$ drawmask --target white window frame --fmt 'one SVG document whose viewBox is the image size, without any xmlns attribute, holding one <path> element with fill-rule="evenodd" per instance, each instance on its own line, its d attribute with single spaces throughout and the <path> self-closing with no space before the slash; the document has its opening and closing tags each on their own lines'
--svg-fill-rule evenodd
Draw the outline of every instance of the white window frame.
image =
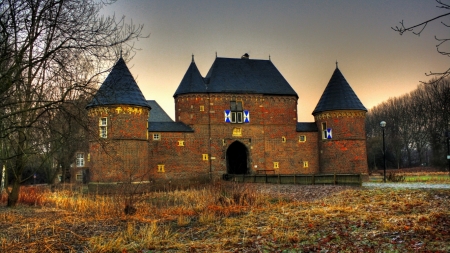
<svg viewBox="0 0 450 253">
<path fill-rule="evenodd" d="M 107 118 L 105 117 L 101 117 L 99 120 L 99 134 L 100 138 L 107 138 Z"/>
<path fill-rule="evenodd" d="M 76 167 L 83 167 L 85 166 L 84 153 L 77 153 L 76 156 Z"/>
<path fill-rule="evenodd" d="M 159 133 L 153 133 L 152 135 L 152 139 L 155 141 L 157 141 L 161 140 L 161 134 Z"/>
</svg>

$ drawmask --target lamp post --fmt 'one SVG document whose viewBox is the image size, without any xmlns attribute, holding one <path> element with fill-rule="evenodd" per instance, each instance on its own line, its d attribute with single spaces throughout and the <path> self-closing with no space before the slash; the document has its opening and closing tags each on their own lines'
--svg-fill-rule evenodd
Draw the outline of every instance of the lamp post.
<svg viewBox="0 0 450 253">
<path fill-rule="evenodd" d="M 386 182 L 386 156 L 385 152 L 386 154 L 385 143 L 385 132 L 386 122 L 381 120 L 380 125 L 382 129 L 383 143 L 383 155 L 384 167 L 383 182 Z"/>
<path fill-rule="evenodd" d="M 445 134 L 446 139 L 447 143 L 447 157 L 448 165 L 449 177 L 450 175 L 450 132 L 448 129 Z"/>
</svg>

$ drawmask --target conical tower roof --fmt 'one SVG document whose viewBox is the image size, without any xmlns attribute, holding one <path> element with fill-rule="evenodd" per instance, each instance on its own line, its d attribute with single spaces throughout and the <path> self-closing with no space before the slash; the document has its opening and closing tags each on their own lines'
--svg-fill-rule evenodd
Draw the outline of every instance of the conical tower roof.
<svg viewBox="0 0 450 253">
<path fill-rule="evenodd" d="M 315 109 L 312 114 L 314 115 L 318 113 L 326 111 L 339 110 L 360 110 L 367 111 L 355 93 L 342 74 L 340 70 L 336 67 L 334 72 L 320 99 Z"/>
<path fill-rule="evenodd" d="M 199 71 L 195 63 L 193 58 L 192 57 L 192 61 L 174 95 L 174 97 L 181 94 L 194 93 L 205 93 L 206 91 L 206 86 L 204 82 L 204 80 Z"/>
<path fill-rule="evenodd" d="M 86 107 L 87 108 L 98 106 L 113 105 L 119 105 L 117 104 L 140 106 L 150 108 L 141 91 L 128 68 L 122 57 L 116 63 L 107 77 L 97 92 L 94 96 L 92 100 Z"/>
</svg>

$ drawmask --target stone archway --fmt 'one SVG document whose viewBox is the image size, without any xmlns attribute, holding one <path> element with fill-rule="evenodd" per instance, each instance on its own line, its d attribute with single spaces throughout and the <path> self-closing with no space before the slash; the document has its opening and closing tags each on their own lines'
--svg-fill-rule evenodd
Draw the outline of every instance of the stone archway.
<svg viewBox="0 0 450 253">
<path fill-rule="evenodd" d="M 234 141 L 228 148 L 226 152 L 227 169 L 227 173 L 230 174 L 247 174 L 248 172 L 248 150 L 246 146 L 240 142 L 238 141 Z"/>
</svg>

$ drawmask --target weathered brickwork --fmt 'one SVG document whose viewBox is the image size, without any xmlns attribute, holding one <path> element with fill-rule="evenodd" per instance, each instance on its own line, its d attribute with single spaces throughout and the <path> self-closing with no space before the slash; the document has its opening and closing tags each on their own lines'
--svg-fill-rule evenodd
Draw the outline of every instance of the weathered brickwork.
<svg viewBox="0 0 450 253">
<path fill-rule="evenodd" d="M 366 153 L 365 122 L 366 109 L 360 103 L 338 69 L 334 73 L 314 112 L 315 122 L 305 123 L 298 123 L 297 108 L 298 96 L 282 76 L 274 72 L 270 61 L 251 61 L 232 59 L 233 64 L 225 65 L 227 59 L 220 60 L 212 67 L 213 73 L 205 78 L 201 77 L 193 61 L 175 94 L 175 121 L 154 117 L 160 121 L 150 121 L 156 128 L 149 127 L 148 121 L 152 111 L 145 107 L 147 102 L 136 85 L 130 87 L 135 91 L 133 98 L 141 100 L 137 104 L 126 96 L 118 98 L 123 102 L 106 106 L 93 102 L 88 109 L 91 132 L 89 153 L 91 160 L 89 164 L 91 182 L 146 182 L 148 187 L 164 187 L 172 185 L 188 185 L 220 178 L 225 174 L 252 174 L 263 173 L 286 174 L 351 173 L 367 174 L 368 170 Z M 239 77 L 234 79 L 233 85 L 224 84 L 227 88 L 213 90 L 229 80 L 229 75 L 221 76 L 221 66 L 230 71 L 226 73 L 233 75 L 239 72 Z M 255 72 L 251 66 L 258 66 L 272 73 L 276 79 L 267 78 L 266 73 Z M 125 86 L 131 83 L 132 75 L 124 70 L 129 82 L 120 83 Z M 336 97 L 343 90 L 350 96 Z M 261 78 L 254 81 L 247 79 L 241 83 L 248 76 Z M 246 70 L 232 69 L 236 64 Z M 245 86 L 240 93 L 240 85 Z M 348 102 L 348 97 L 352 97 L 352 101 Z M 141 105 L 134 106 L 126 103 Z M 272 84 L 275 79 L 276 86 Z"/>
<path fill-rule="evenodd" d="M 365 125 L 365 112 L 359 111 L 342 111 L 330 111 L 314 116 L 319 130 L 322 130 L 322 124 L 325 123 L 327 128 L 332 129 L 332 139 L 324 139 L 319 135 L 319 143 L 321 167 L 320 172 L 323 173 L 360 173 L 367 174 L 367 165 Z"/>
<path fill-rule="evenodd" d="M 279 96 L 221 94 L 208 95 L 200 94 L 190 94 L 177 97 L 175 106 L 177 120 L 190 126 L 194 129 L 195 133 L 150 132 L 149 157 L 149 166 L 152 172 L 153 178 L 171 180 L 177 178 L 218 178 L 227 172 L 227 149 L 236 141 L 242 143 L 246 149 L 248 173 L 259 173 L 263 172 L 290 174 L 310 174 L 319 172 L 318 139 L 317 132 L 308 132 L 304 133 L 296 131 L 297 117 L 297 97 Z M 230 109 L 230 101 L 242 101 L 243 109 L 250 111 L 250 123 L 234 124 L 225 122 L 224 110 Z M 153 133 L 160 136 L 160 140 L 152 140 Z M 158 170 L 158 165 L 164 165 L 164 172 Z M 208 154 L 208 160 L 203 160 L 203 154 Z M 179 146 L 179 141 L 183 141 L 184 146 Z M 278 167 L 274 168 L 274 162 L 278 162 Z M 300 136 L 304 136 L 304 141 L 300 141 Z M 235 128 L 240 129 L 236 135 Z"/>
<path fill-rule="evenodd" d="M 149 110 L 147 108 L 123 105 L 114 106 L 96 107 L 88 110 L 88 114 L 90 121 L 91 136 L 90 145 L 90 180 L 94 182 L 100 181 L 105 182 L 136 181 L 145 181 L 150 175 L 147 168 L 148 160 L 148 127 L 147 123 Z M 101 136 L 101 127 L 106 127 L 106 136 Z M 102 124 L 102 118 L 107 119 Z"/>
</svg>

